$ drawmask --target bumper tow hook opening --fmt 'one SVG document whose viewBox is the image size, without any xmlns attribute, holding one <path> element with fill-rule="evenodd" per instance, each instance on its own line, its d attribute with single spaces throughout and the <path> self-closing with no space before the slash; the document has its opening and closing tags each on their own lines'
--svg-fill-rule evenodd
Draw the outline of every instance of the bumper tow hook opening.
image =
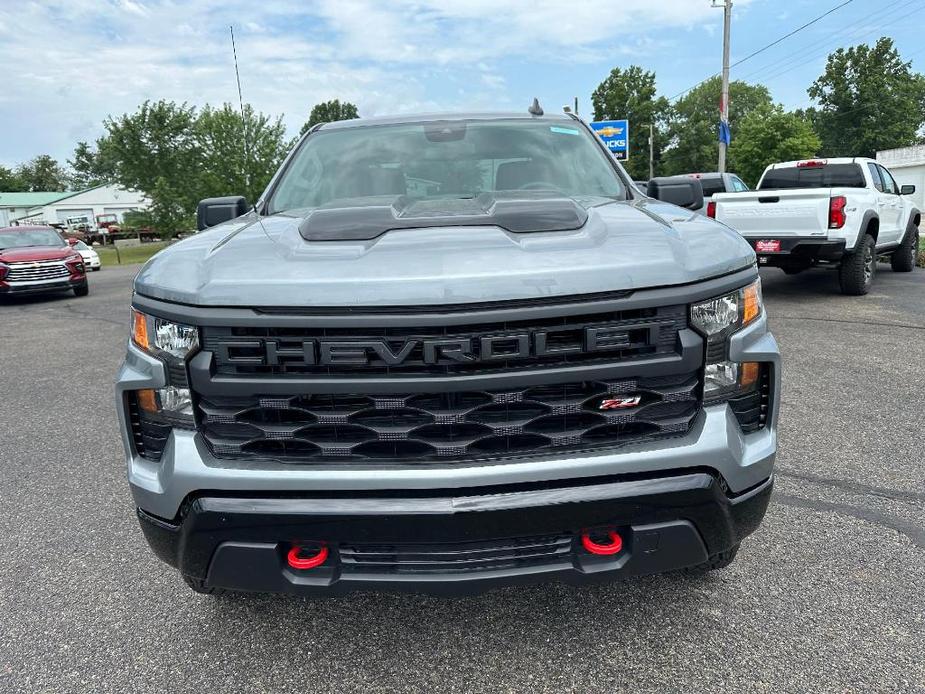
<svg viewBox="0 0 925 694">
<path fill-rule="evenodd" d="M 581 537 L 582 547 L 591 554 L 600 555 L 614 555 L 621 551 L 623 542 L 621 537 L 616 531 L 612 530 L 605 533 L 595 533 L 596 535 L 605 534 L 609 541 L 602 543 L 595 542 L 591 537 L 591 533 L 583 533 Z"/>
<path fill-rule="evenodd" d="M 322 544 L 315 554 L 306 557 L 300 556 L 303 548 L 299 546 L 294 546 L 287 552 L 287 563 L 292 569 L 305 570 L 315 568 L 324 564 L 328 557 L 328 547 Z"/>
</svg>

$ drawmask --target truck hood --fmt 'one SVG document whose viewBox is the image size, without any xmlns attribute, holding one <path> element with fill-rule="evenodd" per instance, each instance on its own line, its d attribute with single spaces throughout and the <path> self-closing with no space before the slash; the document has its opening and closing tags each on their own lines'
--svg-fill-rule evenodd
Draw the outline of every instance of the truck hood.
<svg viewBox="0 0 925 694">
<path fill-rule="evenodd" d="M 494 226 L 444 226 L 394 230 L 369 240 L 331 241 L 306 241 L 298 231 L 302 218 L 281 214 L 258 219 L 253 213 L 217 226 L 168 247 L 149 260 L 136 277 L 134 290 L 148 297 L 200 306 L 281 307 L 421 306 L 578 295 L 684 284 L 735 272 L 755 263 L 754 251 L 738 234 L 713 220 L 672 205 L 649 199 L 590 206 L 586 222 L 575 230 L 517 233 Z"/>
<path fill-rule="evenodd" d="M 52 246 L 35 246 L 31 247 L 11 248 L 0 251 L 0 262 L 8 263 L 25 262 L 33 262 L 53 260 L 63 260 L 76 254 L 76 251 L 67 248 Z"/>
</svg>

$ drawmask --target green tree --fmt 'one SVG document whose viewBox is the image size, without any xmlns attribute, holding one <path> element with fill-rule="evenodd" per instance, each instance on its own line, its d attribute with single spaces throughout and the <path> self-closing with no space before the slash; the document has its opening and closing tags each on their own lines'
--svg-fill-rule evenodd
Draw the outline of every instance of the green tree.
<svg viewBox="0 0 925 694">
<path fill-rule="evenodd" d="M 114 179 L 114 164 L 105 157 L 106 149 L 101 153 L 98 146 L 95 150 L 86 141 L 80 141 L 75 148 L 73 157 L 67 161 L 71 170 L 69 177 L 71 187 L 78 190 L 95 186 L 110 181 Z"/>
<path fill-rule="evenodd" d="M 810 158 L 816 155 L 822 143 L 808 120 L 793 112 L 785 112 L 780 105 L 767 108 L 758 108 L 747 115 L 739 124 L 737 137 L 732 141 L 728 151 L 729 170 L 737 172 L 748 185 L 754 187 L 767 165 L 776 162 Z"/>
<path fill-rule="evenodd" d="M 648 145 L 649 125 L 655 124 L 654 157 L 656 174 L 659 173 L 659 164 L 662 150 L 667 141 L 665 127 L 669 104 L 665 97 L 656 97 L 656 80 L 654 72 L 646 71 L 634 64 L 625 69 L 614 68 L 609 75 L 593 92 L 592 99 L 595 120 L 629 119 L 629 158 L 623 165 L 634 179 L 649 179 Z"/>
<path fill-rule="evenodd" d="M 920 141 L 920 131 L 925 120 L 925 76 L 911 71 L 911 63 L 903 61 L 890 38 L 883 37 L 872 47 L 864 44 L 836 51 L 829 55 L 824 73 L 808 88 L 808 94 L 820 104 L 811 114 L 822 141 L 821 155 L 830 157 L 845 156 L 859 156 L 874 157 L 878 150 L 912 145 Z"/>
<path fill-rule="evenodd" d="M 193 210 L 198 199 L 195 185 L 189 185 L 198 178 L 201 153 L 195 128 L 196 112 L 194 107 L 167 101 L 146 102 L 133 115 L 125 114 L 116 119 L 111 117 L 103 122 L 108 134 L 99 141 L 99 152 L 112 163 L 116 181 L 123 186 L 152 194 L 158 184 L 176 192 L 181 198 L 180 202 Z"/>
<path fill-rule="evenodd" d="M 670 144 L 663 157 L 666 173 L 671 174 L 712 171 L 716 170 L 718 153 L 718 127 L 720 112 L 721 80 L 717 75 L 691 90 L 674 104 L 669 115 L 669 134 Z M 748 115 L 757 109 L 766 109 L 772 106 L 771 97 L 766 87 L 733 80 L 729 86 L 729 123 L 733 144 L 738 134 L 739 126 Z"/>
<path fill-rule="evenodd" d="M 48 155 L 40 155 L 16 168 L 16 175 L 22 183 L 23 189 L 30 192 L 64 191 L 68 186 L 68 178 L 66 172 L 56 160 Z"/>
<path fill-rule="evenodd" d="M 219 108 L 204 107 L 196 121 L 196 134 L 201 160 L 197 194 L 200 198 L 233 194 L 243 194 L 251 204 L 256 202 L 293 144 L 287 137 L 281 116 L 274 119 L 257 112 L 249 105 L 244 106 L 244 116 L 229 103 Z"/>
<path fill-rule="evenodd" d="M 123 186 L 144 192 L 151 201 L 151 225 L 165 237 L 189 227 L 199 198 L 202 155 L 196 124 L 196 111 L 194 107 L 167 101 L 146 102 L 133 114 L 125 114 L 118 118 L 109 118 L 103 123 L 108 133 L 98 141 L 99 154 L 111 163 L 115 181 Z"/>
<path fill-rule="evenodd" d="M 5 192 L 22 192 L 26 190 L 25 184 L 22 180 L 13 170 L 0 166 L 0 191 Z"/>
<path fill-rule="evenodd" d="M 301 128 L 300 135 L 304 134 L 308 130 L 315 125 L 319 123 L 331 122 L 359 118 L 357 106 L 349 102 L 342 102 L 336 99 L 316 104 L 312 109 L 309 118 Z"/>
</svg>

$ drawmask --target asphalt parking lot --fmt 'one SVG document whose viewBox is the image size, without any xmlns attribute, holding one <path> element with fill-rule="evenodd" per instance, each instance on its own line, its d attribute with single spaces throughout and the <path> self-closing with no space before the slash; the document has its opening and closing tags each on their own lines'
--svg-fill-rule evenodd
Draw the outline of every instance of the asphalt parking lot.
<svg viewBox="0 0 925 694">
<path fill-rule="evenodd" d="M 764 290 L 772 327 L 781 344 L 785 365 L 777 489 L 763 527 L 745 543 L 733 566 L 705 577 L 670 575 L 579 589 L 554 584 L 460 599 L 364 594 L 321 602 L 282 597 L 246 596 L 217 599 L 194 594 L 148 551 L 133 515 L 113 409 L 112 383 L 128 333 L 128 305 L 135 266 L 107 268 L 90 276 L 91 296 L 25 300 L 0 306 L 0 692 L 354 691 L 812 692 L 925 692 L 925 293 L 925 271 L 895 275 L 882 263 L 872 294 L 859 298 L 839 296 L 834 274 L 820 271 L 792 277 L 766 270 Z"/>
</svg>

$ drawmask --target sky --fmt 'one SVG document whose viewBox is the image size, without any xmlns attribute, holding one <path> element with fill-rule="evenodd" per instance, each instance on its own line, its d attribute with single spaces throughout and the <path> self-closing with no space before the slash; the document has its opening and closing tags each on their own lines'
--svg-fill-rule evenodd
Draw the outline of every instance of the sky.
<svg viewBox="0 0 925 694">
<path fill-rule="evenodd" d="M 100 137 L 105 117 L 134 111 L 144 100 L 166 99 L 198 105 L 238 102 L 228 25 L 234 25 L 244 99 L 264 114 L 281 115 L 291 135 L 296 135 L 314 103 L 335 98 L 356 103 L 361 116 L 460 110 L 526 110 L 535 95 L 547 110 L 557 110 L 578 96 L 580 116 L 590 116 L 590 94 L 613 68 L 637 64 L 656 73 L 659 92 L 670 99 L 721 69 L 723 11 L 703 0 L 259 0 L 0 0 L 0 164 L 11 166 L 43 153 L 66 161 L 78 141 Z M 824 69 L 826 55 L 834 49 L 890 36 L 914 69 L 925 72 L 925 0 L 853 0 L 826 18 L 732 69 L 732 78 L 767 84 L 775 100 L 790 109 L 811 104 L 805 90 Z M 734 0 L 731 49 L 733 63 L 839 4 L 845 0 Z"/>
</svg>

